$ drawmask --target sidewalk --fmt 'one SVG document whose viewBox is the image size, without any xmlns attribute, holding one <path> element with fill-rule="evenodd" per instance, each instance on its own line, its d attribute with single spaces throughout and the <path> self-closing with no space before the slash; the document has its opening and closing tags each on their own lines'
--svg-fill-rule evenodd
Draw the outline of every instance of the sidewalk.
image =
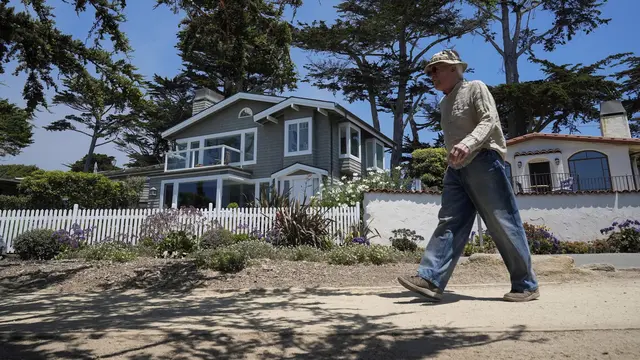
<svg viewBox="0 0 640 360">
<path fill-rule="evenodd" d="M 165 358 L 208 358 L 259 359 L 268 354 L 278 354 L 275 358 L 393 358 L 401 354 L 410 359 L 428 358 L 429 354 L 446 358 L 447 354 L 460 358 L 485 351 L 508 354 L 522 346 L 532 348 L 532 356 L 547 348 L 531 345 L 544 338 L 551 353 L 574 347 L 573 353 L 561 358 L 579 358 L 608 349 L 618 353 L 605 358 L 628 359 L 640 357 L 640 280 L 631 279 L 602 283 L 541 284 L 541 299 L 528 303 L 505 303 L 500 298 L 509 286 L 452 286 L 440 304 L 430 304 L 399 287 L 222 292 L 196 291 L 190 294 L 153 294 L 142 292 L 78 294 L 73 296 L 54 293 L 40 293 L 0 298 L 0 350 L 0 359 L 53 357 L 63 359 L 91 358 L 97 356 L 119 359 Z M 437 351 L 427 350 L 424 344 L 435 341 L 438 345 Z M 550 337 L 537 332 L 561 332 Z M 337 352 L 335 357 L 326 350 Z"/>
</svg>

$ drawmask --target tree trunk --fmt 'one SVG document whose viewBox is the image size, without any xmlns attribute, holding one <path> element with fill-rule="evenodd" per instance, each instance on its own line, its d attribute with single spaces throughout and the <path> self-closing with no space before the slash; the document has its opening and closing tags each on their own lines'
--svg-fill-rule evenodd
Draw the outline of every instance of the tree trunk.
<svg viewBox="0 0 640 360">
<path fill-rule="evenodd" d="M 377 110 L 376 99 L 375 95 L 373 94 L 371 90 L 374 87 L 370 85 L 368 91 L 368 95 L 371 112 L 371 115 L 374 128 L 378 131 L 380 131 L 380 125 L 379 118 Z"/>
<path fill-rule="evenodd" d="M 95 130 L 94 133 L 91 139 L 90 147 L 86 158 L 83 170 L 83 172 L 87 173 L 90 171 L 91 165 L 93 158 L 93 156 L 98 138 L 98 134 Z"/>
<path fill-rule="evenodd" d="M 417 124 L 413 118 L 411 118 L 411 119 L 409 122 L 410 128 L 411 126 L 412 138 L 412 144 L 417 145 L 421 144 L 420 143 L 419 136 L 419 130 Z"/>
<path fill-rule="evenodd" d="M 407 44 L 406 37 L 406 30 L 404 26 L 401 26 L 399 34 L 398 44 L 399 48 L 399 72 L 398 95 L 394 109 L 394 123 L 393 140 L 395 143 L 391 158 L 391 164 L 392 168 L 400 165 L 402 158 L 402 143 L 404 131 L 404 106 L 406 97 L 408 78 Z"/>
<path fill-rule="evenodd" d="M 504 51 L 503 61 L 505 73 L 505 80 L 506 84 L 514 84 L 519 83 L 518 63 L 517 48 L 518 44 L 511 39 L 509 15 L 510 15 L 509 2 L 503 0 L 501 3 L 502 17 L 502 21 L 503 53 Z M 508 130 L 506 136 L 510 138 L 526 134 L 526 124 L 522 124 L 522 122 L 517 120 L 521 118 L 520 110 L 516 107 L 516 111 L 512 112 L 507 119 L 507 124 Z"/>
</svg>

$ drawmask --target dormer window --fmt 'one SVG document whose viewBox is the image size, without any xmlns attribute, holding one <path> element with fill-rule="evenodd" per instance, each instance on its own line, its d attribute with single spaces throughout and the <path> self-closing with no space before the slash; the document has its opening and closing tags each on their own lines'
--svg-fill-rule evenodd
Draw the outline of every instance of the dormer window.
<svg viewBox="0 0 640 360">
<path fill-rule="evenodd" d="M 247 107 L 244 107 L 240 112 L 238 117 L 241 118 L 253 117 L 253 113 L 251 109 Z"/>
</svg>

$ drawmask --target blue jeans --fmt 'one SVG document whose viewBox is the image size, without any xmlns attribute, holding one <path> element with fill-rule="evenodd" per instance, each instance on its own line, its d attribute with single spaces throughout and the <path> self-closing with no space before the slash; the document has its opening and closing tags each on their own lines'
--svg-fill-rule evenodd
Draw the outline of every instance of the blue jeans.
<svg viewBox="0 0 640 360">
<path fill-rule="evenodd" d="M 441 208 L 438 215 L 440 221 L 425 250 L 418 269 L 418 275 L 444 291 L 448 282 L 469 238 L 477 213 L 482 217 L 510 274 L 512 290 L 518 292 L 537 289 L 538 283 L 532 268 L 531 256 L 523 225 L 511 185 L 505 172 L 504 163 L 499 154 L 492 150 L 481 150 L 467 166 L 457 170 L 450 167 L 445 171 Z"/>
</svg>

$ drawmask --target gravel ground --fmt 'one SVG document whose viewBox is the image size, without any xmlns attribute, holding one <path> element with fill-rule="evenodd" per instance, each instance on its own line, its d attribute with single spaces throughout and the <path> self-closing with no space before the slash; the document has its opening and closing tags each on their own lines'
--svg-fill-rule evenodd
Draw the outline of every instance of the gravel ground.
<svg viewBox="0 0 640 360">
<path fill-rule="evenodd" d="M 195 288 L 222 289 L 243 288 L 338 287 L 397 285 L 396 276 L 415 273 L 417 265 L 408 263 L 393 264 L 378 266 L 367 265 L 345 266 L 329 265 L 325 263 L 278 261 L 262 260 L 236 274 L 224 274 L 207 270 L 198 270 L 192 262 L 184 260 L 172 260 L 141 258 L 128 263 L 90 262 L 70 260 L 65 261 L 29 262 L 7 259 L 0 261 L 0 294 L 26 293 L 38 290 L 72 293 L 113 289 L 143 289 L 153 291 L 188 291 Z M 596 271 L 576 268 L 571 257 L 534 257 L 534 267 L 541 282 L 595 281 L 610 278 L 640 278 L 640 271 Z M 450 284 L 508 283 L 508 275 L 503 263 L 496 255 L 474 256 L 457 266 Z"/>
</svg>

